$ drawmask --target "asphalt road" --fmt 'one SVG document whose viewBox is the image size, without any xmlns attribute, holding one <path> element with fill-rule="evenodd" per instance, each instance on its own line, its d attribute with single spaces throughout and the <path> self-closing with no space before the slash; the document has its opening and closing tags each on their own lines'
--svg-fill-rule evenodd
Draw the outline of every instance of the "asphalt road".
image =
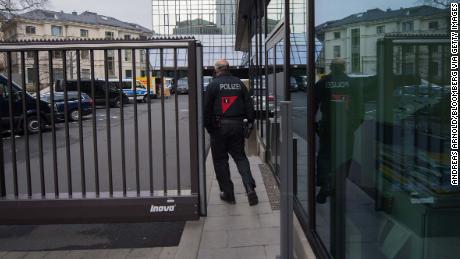
<svg viewBox="0 0 460 259">
<path fill-rule="evenodd" d="M 153 168 L 152 172 L 155 191 L 164 191 L 164 170 L 166 170 L 167 190 L 177 190 L 178 168 L 180 169 L 180 183 L 182 189 L 190 189 L 190 160 L 188 95 L 182 95 L 178 97 L 179 133 L 179 149 L 180 166 L 177 166 L 176 145 L 175 101 L 174 95 L 165 100 L 165 135 L 166 151 L 162 147 L 162 139 L 161 100 L 152 100 L 151 106 L 152 135 L 152 144 L 149 143 L 148 112 L 148 104 L 138 102 L 138 139 L 139 161 L 138 167 L 141 191 L 149 191 L 150 181 L 149 159 L 152 160 Z M 64 194 L 68 192 L 68 180 L 71 179 L 73 192 L 77 193 L 82 191 L 82 173 L 84 168 L 87 193 L 95 192 L 95 170 L 92 114 L 85 117 L 82 124 L 83 132 L 83 144 L 84 156 L 81 160 L 80 151 L 79 124 L 75 122 L 69 123 L 69 132 L 70 160 L 67 155 L 65 132 L 65 123 L 56 123 L 58 180 L 59 191 Z M 112 169 L 114 192 L 122 191 L 122 160 L 121 117 L 119 108 L 110 108 L 110 126 L 106 125 L 108 120 L 105 107 L 97 107 L 96 113 L 97 146 L 100 192 L 109 192 L 109 161 L 108 157 L 109 143 L 112 157 Z M 124 106 L 125 153 L 127 186 L 128 191 L 136 191 L 136 156 L 134 103 Z M 53 151 L 51 131 L 45 131 L 43 135 L 43 155 L 46 193 L 54 193 Z M 39 134 L 29 136 L 32 187 L 33 193 L 38 194 L 41 190 L 39 155 Z M 26 145 L 25 136 L 15 136 L 18 172 L 19 194 L 27 194 L 26 171 Z M 3 146 L 5 165 L 6 188 L 8 194 L 13 194 L 13 175 L 11 153 L 11 138 L 3 138 Z M 153 155 L 149 158 L 149 145 L 152 149 Z M 166 154 L 166 164 L 163 164 L 163 154 Z M 110 128 L 111 136 L 109 140 L 107 128 Z M 66 170 L 69 164 L 71 171 Z M 84 167 L 80 166 L 83 161 Z"/>
</svg>

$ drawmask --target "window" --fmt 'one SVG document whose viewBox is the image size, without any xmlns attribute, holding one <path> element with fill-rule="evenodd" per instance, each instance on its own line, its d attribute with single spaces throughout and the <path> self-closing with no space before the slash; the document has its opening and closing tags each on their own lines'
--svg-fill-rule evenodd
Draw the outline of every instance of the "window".
<svg viewBox="0 0 460 259">
<path fill-rule="evenodd" d="M 54 68 L 53 71 L 53 76 L 54 80 L 62 80 L 63 78 L 63 69 L 61 68 Z"/>
<path fill-rule="evenodd" d="M 53 54 L 53 58 L 58 59 L 58 58 L 62 58 L 62 51 L 53 51 L 52 56 Z"/>
<path fill-rule="evenodd" d="M 439 29 L 439 25 L 438 21 L 431 21 L 433 22 L 429 22 L 429 29 L 431 30 L 435 30 Z"/>
<path fill-rule="evenodd" d="M 34 26 L 26 26 L 26 34 L 36 34 L 36 27 Z"/>
<path fill-rule="evenodd" d="M 334 46 L 333 49 L 333 57 L 336 58 L 341 57 L 341 50 L 340 46 Z"/>
<path fill-rule="evenodd" d="M 334 32 L 334 39 L 340 39 L 341 35 L 341 33 L 339 32 Z"/>
<path fill-rule="evenodd" d="M 32 59 L 33 57 L 34 59 L 34 52 L 32 51 L 27 51 L 26 54 L 26 58 Z"/>
<path fill-rule="evenodd" d="M 224 25 L 226 24 L 225 19 L 225 15 L 226 14 L 222 13 L 220 18 L 221 20 L 221 24 Z"/>
<path fill-rule="evenodd" d="M 55 25 L 51 26 L 51 32 L 52 36 L 56 37 L 60 37 L 64 35 L 63 34 L 62 26 L 53 26 Z"/>
<path fill-rule="evenodd" d="M 125 58 L 125 62 L 126 60 L 127 62 L 132 60 L 132 51 L 130 50 L 125 50 L 125 56 L 124 54 Z"/>
<path fill-rule="evenodd" d="M 81 74 L 81 78 L 84 79 L 90 79 L 91 75 L 91 70 L 89 69 L 82 69 Z"/>
<path fill-rule="evenodd" d="M 106 31 L 105 34 L 105 39 L 114 39 L 114 32 L 110 31 Z"/>
<path fill-rule="evenodd" d="M 124 35 L 124 39 L 126 40 L 130 40 L 131 39 L 131 35 L 127 34 L 128 35 Z"/>
<path fill-rule="evenodd" d="M 377 34 L 381 34 L 385 33 L 385 26 L 377 26 Z"/>
<path fill-rule="evenodd" d="M 31 84 L 34 83 L 35 79 L 35 72 L 34 68 L 27 68 L 27 83 Z"/>
<path fill-rule="evenodd" d="M 109 55 L 107 58 L 107 66 L 109 74 L 109 76 L 114 76 L 115 74 L 115 62 L 114 57 Z"/>
<path fill-rule="evenodd" d="M 89 37 L 89 31 L 85 29 L 80 29 L 80 37 L 86 38 Z"/>
<path fill-rule="evenodd" d="M 146 54 L 145 50 L 140 50 L 140 62 L 145 62 L 145 58 Z"/>
<path fill-rule="evenodd" d="M 145 70 L 142 70 L 140 71 L 141 77 L 145 77 L 146 75 Z"/>
<path fill-rule="evenodd" d="M 402 32 L 413 32 L 414 30 L 414 23 L 413 21 L 409 21 L 407 22 L 403 22 L 402 25 Z"/>
<path fill-rule="evenodd" d="M 130 79 L 132 78 L 132 70 L 125 70 L 125 78 Z"/>
<path fill-rule="evenodd" d="M 89 59 L 89 50 L 82 50 L 80 53 L 81 59 Z"/>
</svg>

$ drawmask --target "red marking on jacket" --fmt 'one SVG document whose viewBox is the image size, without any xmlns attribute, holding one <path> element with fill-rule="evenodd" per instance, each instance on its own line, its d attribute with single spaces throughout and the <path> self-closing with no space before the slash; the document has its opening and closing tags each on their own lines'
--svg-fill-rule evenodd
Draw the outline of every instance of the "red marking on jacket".
<svg viewBox="0 0 460 259">
<path fill-rule="evenodd" d="M 223 96 L 222 98 L 221 96 L 222 113 L 225 113 L 231 106 L 236 100 L 239 97 L 237 96 Z"/>
</svg>

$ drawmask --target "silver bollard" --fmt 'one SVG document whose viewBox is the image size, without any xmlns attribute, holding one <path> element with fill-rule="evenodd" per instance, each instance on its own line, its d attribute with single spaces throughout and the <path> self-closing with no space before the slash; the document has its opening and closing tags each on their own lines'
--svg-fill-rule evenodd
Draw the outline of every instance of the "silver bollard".
<svg viewBox="0 0 460 259">
<path fill-rule="evenodd" d="M 281 195 L 280 200 L 281 204 L 280 217 L 281 224 L 280 231 L 281 252 L 280 259 L 290 259 L 294 258 L 293 253 L 293 158 L 293 144 L 292 121 L 292 103 L 289 101 L 282 101 L 280 104 L 281 111 L 280 140 L 281 145 L 280 162 L 280 191 Z"/>
</svg>

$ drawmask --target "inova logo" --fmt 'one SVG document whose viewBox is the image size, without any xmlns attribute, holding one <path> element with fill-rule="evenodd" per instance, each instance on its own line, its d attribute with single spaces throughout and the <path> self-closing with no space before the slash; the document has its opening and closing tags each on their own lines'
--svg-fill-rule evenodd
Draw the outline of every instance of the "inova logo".
<svg viewBox="0 0 460 259">
<path fill-rule="evenodd" d="M 174 205 L 151 205 L 150 212 L 151 213 L 169 212 L 174 212 L 175 210 L 176 204 L 172 204 Z M 173 201 L 175 200 L 169 200 L 166 202 L 171 203 L 175 202 Z"/>
</svg>

